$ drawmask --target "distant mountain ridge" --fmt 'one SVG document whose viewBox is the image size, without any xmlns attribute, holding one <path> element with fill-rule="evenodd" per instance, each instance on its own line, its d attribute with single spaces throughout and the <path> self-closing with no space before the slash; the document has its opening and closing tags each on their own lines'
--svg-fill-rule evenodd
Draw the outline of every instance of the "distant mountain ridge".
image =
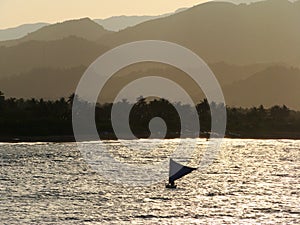
<svg viewBox="0 0 300 225">
<path fill-rule="evenodd" d="M 32 24 L 24 24 L 17 27 L 9 28 L 0 30 L 0 41 L 12 40 L 21 38 L 28 34 L 29 33 L 33 32 L 45 26 L 50 25 L 47 23 L 36 23 Z"/>
<path fill-rule="evenodd" d="M 297 68 L 290 68 L 282 66 L 272 66 L 262 71 L 257 72 L 252 76 L 246 79 L 238 81 L 227 86 L 223 87 L 223 89 L 227 104 L 233 106 L 245 107 L 258 106 L 261 104 L 267 107 L 278 105 L 286 105 L 293 109 L 300 109 L 299 97 L 300 95 L 300 90 L 299 86 L 300 82 L 300 70 Z"/>
<path fill-rule="evenodd" d="M 158 18 L 160 18 L 163 16 L 128 16 L 122 15 L 124 16 L 118 16 L 112 17 L 105 19 L 95 19 L 94 21 L 100 25 L 102 25 L 105 29 L 117 32 L 118 31 L 122 30 L 128 27 L 134 26 L 138 24 L 142 23 L 146 21 Z"/>
<path fill-rule="evenodd" d="M 94 19 L 95 22 L 101 25 L 106 29 L 111 31 L 115 31 L 116 32 L 125 29 L 129 27 L 135 26 L 141 23 L 154 19 L 166 17 L 176 13 L 182 12 L 183 11 L 188 9 L 186 8 L 181 8 L 172 13 L 168 13 L 160 15 L 154 16 L 147 16 L 149 15 L 141 16 L 124 16 L 126 15 L 119 16 L 115 16 L 104 19 Z"/>
<path fill-rule="evenodd" d="M 67 97 L 71 95 L 74 91 L 81 76 L 87 67 L 81 66 L 76 67 L 65 69 L 41 68 L 37 68 L 28 72 L 25 72 L 21 75 L 10 78 L 1 79 L 1 90 L 7 94 L 7 96 L 11 96 L 23 98 L 30 98 L 35 95 L 37 98 L 52 99 L 58 99 L 62 97 Z"/>
<path fill-rule="evenodd" d="M 100 55 L 109 49 L 106 47 L 91 41 L 86 40 L 86 39 L 74 36 L 70 36 L 62 39 L 50 41 L 28 41 L 9 47 L 0 47 L 0 78 L 11 77 L 28 72 L 37 68 L 68 68 L 80 66 L 82 65 L 87 66 Z"/>
<path fill-rule="evenodd" d="M 148 21 L 100 39 L 99 42 L 107 46 L 114 47 L 125 43 L 142 40 L 160 40 L 174 42 L 192 50 L 206 61 L 210 63 L 224 61 L 230 64 L 237 64 L 242 65 L 258 63 L 267 63 L 280 62 L 295 66 L 300 66 L 300 1 L 292 3 L 287 0 L 268 0 L 266 1 L 252 3 L 248 5 L 244 4 L 237 5 L 229 2 L 209 2 L 201 4 L 179 13 L 163 18 Z"/>
<path fill-rule="evenodd" d="M 15 40 L 0 42 L 0 46 L 11 46 L 15 45 L 29 41 L 49 41 L 62 39 L 70 36 L 74 36 L 78 37 L 83 38 L 90 41 L 95 41 L 104 36 L 113 32 L 107 31 L 100 25 L 88 18 L 81 18 L 83 19 L 65 21 L 65 22 L 49 25 L 43 27 L 29 34 L 22 38 Z"/>
<path fill-rule="evenodd" d="M 300 90 L 298 86 L 300 82 L 300 70 L 296 68 L 289 68 L 283 65 L 271 65 L 267 64 L 240 66 L 229 65 L 222 63 L 217 63 L 209 65 L 219 81 L 224 93 L 226 103 L 231 106 L 238 106 L 249 107 L 263 105 L 267 107 L 277 104 L 282 105 L 284 104 L 294 109 L 300 109 L 300 105 L 295 97 L 300 95 Z M 55 99 L 61 97 L 66 97 L 75 91 L 76 86 L 87 66 L 71 66 L 71 63 L 68 68 L 53 69 L 53 67 L 43 67 L 34 69 L 15 76 L 0 79 L 0 89 L 8 96 L 19 98 L 30 98 L 32 97 L 50 99 Z M 180 82 L 181 86 L 186 88 L 193 99 L 199 101 L 206 97 L 200 91 L 184 78 L 180 78 L 183 74 L 175 70 L 167 69 L 163 67 L 135 66 L 133 70 L 127 70 L 119 72 L 113 80 L 114 88 L 103 89 L 105 94 L 103 98 L 104 101 L 112 101 L 117 91 L 133 78 L 143 75 L 160 74 L 167 78 L 174 80 L 176 82 Z"/>
<path fill-rule="evenodd" d="M 164 17 L 186 10 L 186 8 L 182 8 L 177 10 L 173 13 L 169 13 L 161 15 L 153 16 L 115 16 L 104 19 L 94 19 L 93 21 L 105 28 L 108 31 L 118 31 L 124 29 L 128 27 L 134 26 L 140 23 L 150 20 Z M 32 24 L 24 24 L 16 27 L 4 29 L 0 29 L 0 41 L 6 41 L 13 40 L 25 37 L 28 34 L 36 31 L 46 26 L 51 25 L 52 24 L 47 23 L 34 23 Z"/>
<path fill-rule="evenodd" d="M 231 3 L 217 2 L 211 2 L 199 5 L 192 8 L 167 17 L 150 20 L 118 32 L 111 32 L 89 19 L 75 20 L 45 27 L 23 38 L 10 42 L 0 42 L 0 90 L 13 97 L 38 97 L 53 98 L 58 96 L 57 94 L 65 96 L 72 92 L 84 70 L 98 57 L 105 52 L 121 44 L 139 40 L 145 40 L 149 39 L 171 41 L 191 49 L 208 63 L 219 81 L 224 91 L 226 101 L 229 105 L 242 106 L 249 106 L 283 104 L 295 109 L 300 109 L 299 97 L 300 57 L 300 1 L 292 3 L 286 0 L 268 0 L 261 2 L 236 5 Z M 178 83 L 182 82 L 191 94 L 198 100 L 204 97 L 196 88 L 189 83 L 180 72 L 162 67 L 149 67 L 142 64 L 122 73 L 115 79 L 116 85 L 111 88 L 110 93 L 121 86 L 128 77 L 135 77 L 143 73 L 154 74 L 165 74 L 169 78 L 174 78 Z M 58 90 L 55 95 L 52 90 Z M 61 81 L 60 85 L 54 84 Z"/>
</svg>

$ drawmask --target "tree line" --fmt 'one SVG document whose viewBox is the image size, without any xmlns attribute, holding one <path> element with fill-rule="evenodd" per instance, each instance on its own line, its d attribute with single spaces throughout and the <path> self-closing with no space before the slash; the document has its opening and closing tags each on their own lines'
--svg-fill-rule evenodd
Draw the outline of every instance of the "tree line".
<svg viewBox="0 0 300 225">
<path fill-rule="evenodd" d="M 41 99 L 27 99 L 5 98 L 4 94 L 0 91 L 0 137 L 46 136 L 73 136 L 72 121 L 72 105 L 74 98 L 74 94 L 67 98 L 62 98 L 53 101 Z M 262 106 L 249 108 L 233 107 L 226 107 L 227 113 L 227 124 L 226 135 L 229 137 L 246 138 L 300 138 L 300 112 L 292 110 L 284 106 L 275 106 L 268 108 Z M 167 126 L 166 138 L 171 138 L 180 137 L 180 129 L 188 129 L 188 124 L 186 128 L 181 128 L 179 115 L 175 108 L 171 103 L 164 99 L 153 99 L 149 101 L 141 96 L 136 103 L 131 103 L 126 100 L 116 104 L 122 104 L 127 105 L 132 108 L 129 119 L 130 127 L 135 136 L 146 138 L 151 134 L 148 126 L 151 119 L 155 117 L 161 117 L 165 122 Z M 101 138 L 110 139 L 116 138 L 111 123 L 111 115 L 112 103 L 96 104 L 95 115 L 95 119 L 98 131 Z M 200 122 L 201 135 L 207 137 L 210 131 L 211 116 L 210 115 L 210 106 L 207 100 L 205 99 L 195 106 L 196 108 Z M 176 103 L 176 107 L 180 107 L 185 113 L 190 113 L 192 106 L 180 103 Z M 91 107 L 87 103 L 87 107 Z M 215 107 L 212 103 L 211 107 Z"/>
</svg>

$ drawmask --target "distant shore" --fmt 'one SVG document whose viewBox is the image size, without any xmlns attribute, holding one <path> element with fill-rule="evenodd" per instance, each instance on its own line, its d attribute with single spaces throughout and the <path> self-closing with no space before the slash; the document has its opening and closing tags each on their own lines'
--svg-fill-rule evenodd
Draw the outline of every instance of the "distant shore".
<svg viewBox="0 0 300 225">
<path fill-rule="evenodd" d="M 52 142 L 56 143 L 69 142 L 76 142 L 75 137 L 72 135 L 65 135 L 61 136 L 0 136 L 0 142 L 5 143 L 18 143 L 25 142 L 29 143 L 38 142 Z M 300 133 L 294 133 L 282 132 L 280 133 L 272 133 L 258 134 L 260 133 L 252 134 L 229 134 L 225 135 L 225 138 L 248 139 L 287 139 L 300 140 Z M 112 134 L 104 134 L 106 135 L 101 135 L 101 139 L 104 140 L 116 140 L 115 136 Z M 171 139 L 178 138 L 178 135 L 173 134 L 175 135 L 167 135 L 169 136 L 165 139 Z M 200 138 L 208 138 L 208 134 L 204 134 L 199 137 Z M 137 137 L 140 138 L 147 138 L 146 136 L 142 135 L 141 135 Z M 91 140 L 87 138 L 86 141 L 91 141 Z"/>
</svg>

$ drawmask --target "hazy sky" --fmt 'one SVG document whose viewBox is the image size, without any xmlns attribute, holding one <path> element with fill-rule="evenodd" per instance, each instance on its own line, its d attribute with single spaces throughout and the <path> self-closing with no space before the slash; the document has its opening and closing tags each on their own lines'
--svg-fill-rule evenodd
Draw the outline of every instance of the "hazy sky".
<svg viewBox="0 0 300 225">
<path fill-rule="evenodd" d="M 87 17 L 94 19 L 106 18 L 108 17 L 122 15 L 158 15 L 171 12 L 184 7 L 189 7 L 213 0 L 0 0 L 0 29 L 16 26 L 27 23 L 46 22 L 50 23 L 61 22 L 66 20 Z M 257 0 L 216 0 L 219 1 L 229 1 L 237 3 L 249 3 L 253 1 L 259 1 Z"/>
<path fill-rule="evenodd" d="M 26 23 L 45 22 L 53 23 L 75 18 L 89 17 L 94 19 L 99 18 L 106 18 L 111 16 L 124 15 L 157 15 L 174 11 L 179 8 L 184 7 L 190 7 L 194 5 L 208 1 L 209 0 L 0 0 L 0 29 L 11 27 Z"/>
</svg>

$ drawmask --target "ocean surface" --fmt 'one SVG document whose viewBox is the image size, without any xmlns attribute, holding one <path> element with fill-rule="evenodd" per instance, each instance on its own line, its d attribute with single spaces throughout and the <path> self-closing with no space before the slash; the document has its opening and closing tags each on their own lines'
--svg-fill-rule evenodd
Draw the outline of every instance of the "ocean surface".
<svg viewBox="0 0 300 225">
<path fill-rule="evenodd" d="M 92 169 L 86 162 L 77 148 L 75 143 L 38 143 L 0 144 L 0 224 L 300 224 L 300 141 L 290 140 L 253 140 L 225 139 L 219 154 L 212 165 L 201 171 L 195 171 L 176 182 L 178 188 L 173 190 L 164 188 L 167 177 L 160 182 L 147 186 L 127 186 L 120 183 L 113 183 Z M 120 161 L 137 165 L 135 169 L 140 170 L 139 164 L 151 163 L 166 159 L 178 141 L 179 140 L 142 140 L 130 141 L 133 147 L 130 149 L 122 147 L 118 141 L 109 141 L 105 143 L 114 157 Z M 199 162 L 207 144 L 206 139 L 196 139 L 197 147 L 189 165 L 194 166 Z M 144 151 L 134 151 L 134 146 L 143 146 Z M 155 149 L 151 146 L 154 143 L 159 146 Z M 196 142 L 191 139 L 186 142 Z"/>
</svg>

